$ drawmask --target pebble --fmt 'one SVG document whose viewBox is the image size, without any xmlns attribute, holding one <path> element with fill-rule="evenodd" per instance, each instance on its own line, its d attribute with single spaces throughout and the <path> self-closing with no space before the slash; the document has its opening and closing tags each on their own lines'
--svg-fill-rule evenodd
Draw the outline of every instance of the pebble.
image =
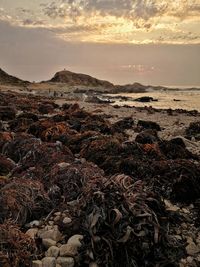
<svg viewBox="0 0 200 267">
<path fill-rule="evenodd" d="M 193 258 L 190 256 L 187 257 L 187 262 L 190 263 L 192 263 L 193 262 Z"/>
<path fill-rule="evenodd" d="M 69 244 L 77 247 L 78 248 L 82 246 L 81 241 L 82 239 L 83 241 L 83 235 L 73 235 L 73 236 L 69 238 L 67 244 Z"/>
<path fill-rule="evenodd" d="M 69 244 L 65 244 L 63 245 L 59 248 L 60 252 L 60 256 L 68 256 L 73 257 L 78 254 L 77 246 L 76 246 Z"/>
<path fill-rule="evenodd" d="M 199 253 L 200 252 L 200 248 L 197 246 L 196 246 L 194 242 L 190 242 L 186 247 L 187 254 L 193 256 Z"/>
<path fill-rule="evenodd" d="M 28 230 L 27 229 L 26 234 L 33 239 L 35 239 L 36 234 L 37 236 L 38 230 L 37 228 L 33 228 Z"/>
<path fill-rule="evenodd" d="M 62 235 L 56 226 L 54 226 L 54 228 L 50 230 L 41 229 L 38 233 L 38 236 L 43 239 L 51 239 L 57 242 L 61 240 L 62 239 Z"/>
<path fill-rule="evenodd" d="M 55 211 L 54 216 L 61 216 L 61 212 L 56 212 Z"/>
<path fill-rule="evenodd" d="M 42 261 L 38 260 L 34 260 L 36 261 L 32 261 L 32 267 L 42 267 Z"/>
<path fill-rule="evenodd" d="M 168 200 L 164 200 L 164 201 L 166 208 L 167 211 L 171 211 L 175 212 L 181 209 L 178 207 L 179 206 L 174 205 Z"/>
<path fill-rule="evenodd" d="M 66 224 L 70 224 L 72 222 L 71 218 L 67 217 L 66 217 L 63 219 L 63 223 Z"/>
<path fill-rule="evenodd" d="M 183 229 L 187 229 L 188 227 L 186 223 L 182 223 L 181 226 Z"/>
<path fill-rule="evenodd" d="M 44 247 L 48 249 L 49 248 L 56 245 L 56 241 L 49 238 L 47 239 L 42 239 L 42 244 L 43 242 Z"/>
<path fill-rule="evenodd" d="M 182 212 L 186 213 L 187 214 L 191 213 L 190 212 L 188 209 L 184 208 L 182 208 Z"/>
<path fill-rule="evenodd" d="M 56 267 L 56 259 L 53 257 L 46 257 L 42 259 L 42 260 L 43 265 L 41 266 L 46 267 Z"/>
<path fill-rule="evenodd" d="M 36 226 L 37 228 L 40 224 L 41 223 L 37 220 L 35 220 L 31 222 L 28 224 L 32 227 Z"/>
<path fill-rule="evenodd" d="M 59 163 L 58 165 L 60 169 L 64 169 L 70 166 L 70 164 L 65 162 L 61 162 L 63 163 Z"/>
<path fill-rule="evenodd" d="M 56 262 L 62 267 L 74 267 L 75 263 L 73 258 L 71 257 L 58 257 Z"/>
<path fill-rule="evenodd" d="M 53 257 L 57 258 L 59 254 L 59 248 L 55 246 L 51 246 L 46 253 L 46 256 L 49 257 Z"/>
<path fill-rule="evenodd" d="M 54 222 L 58 222 L 59 221 L 61 217 L 59 216 L 57 216 L 54 218 Z"/>
</svg>

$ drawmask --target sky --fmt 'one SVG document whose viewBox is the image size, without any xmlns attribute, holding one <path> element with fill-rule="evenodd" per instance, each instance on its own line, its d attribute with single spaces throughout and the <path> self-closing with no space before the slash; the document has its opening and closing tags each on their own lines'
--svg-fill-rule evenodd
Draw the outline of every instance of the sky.
<svg viewBox="0 0 200 267">
<path fill-rule="evenodd" d="M 116 84 L 124 84 L 138 82 L 155 85 L 177 85 L 186 86 L 191 85 L 200 86 L 200 0 L 53 0 L 0 0 L 0 67 L 10 73 L 31 81 L 39 81 L 49 79 L 58 71 L 64 69 L 89 74 L 101 79 L 108 80 Z"/>
</svg>

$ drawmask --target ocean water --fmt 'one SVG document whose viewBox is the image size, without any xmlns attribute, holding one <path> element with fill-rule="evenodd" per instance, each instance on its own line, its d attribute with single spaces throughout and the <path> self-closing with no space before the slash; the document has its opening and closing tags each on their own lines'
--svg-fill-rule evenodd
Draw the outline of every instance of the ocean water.
<svg viewBox="0 0 200 267">
<path fill-rule="evenodd" d="M 133 98 L 133 101 L 120 101 L 118 100 L 114 103 L 121 106 L 124 105 L 135 106 L 139 107 L 152 106 L 153 108 L 164 109 L 169 109 L 167 108 L 175 109 L 196 110 L 200 111 L 200 90 L 191 89 L 185 90 L 187 89 L 171 90 L 170 89 L 166 91 L 162 90 L 160 91 L 150 90 L 145 93 L 128 93 L 118 94 L 121 96 L 125 96 Z M 144 96 L 154 97 L 152 98 L 157 99 L 159 100 L 155 102 L 154 101 L 147 103 L 143 103 L 134 101 L 134 99 L 139 98 Z"/>
</svg>

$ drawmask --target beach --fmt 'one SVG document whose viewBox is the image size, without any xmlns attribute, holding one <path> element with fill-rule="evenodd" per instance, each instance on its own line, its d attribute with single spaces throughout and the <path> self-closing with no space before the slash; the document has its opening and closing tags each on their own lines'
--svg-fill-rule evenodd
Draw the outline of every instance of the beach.
<svg viewBox="0 0 200 267">
<path fill-rule="evenodd" d="M 92 103 L 79 98 L 75 100 L 66 97 L 48 98 L 48 92 L 44 95 L 4 90 L 0 92 L 0 110 L 0 162 L 1 166 L 0 179 L 0 198 L 2 205 L 0 211 L 1 217 L 0 232 L 4 234 L 4 243 L 13 246 L 12 239 L 18 235 L 19 248 L 10 251 L 20 262 L 24 262 L 26 266 L 59 263 L 68 262 L 69 266 L 126 266 L 130 266 L 130 259 L 134 260 L 136 266 L 163 266 L 162 261 L 171 266 L 199 266 L 200 241 L 199 230 L 200 167 L 199 163 L 200 149 L 199 123 L 200 115 L 198 111 L 163 109 L 156 109 L 152 107 L 138 107 L 122 106 L 111 103 Z M 7 258 L 4 252 L 0 258 L 1 262 L 9 262 L 12 257 Z"/>
</svg>

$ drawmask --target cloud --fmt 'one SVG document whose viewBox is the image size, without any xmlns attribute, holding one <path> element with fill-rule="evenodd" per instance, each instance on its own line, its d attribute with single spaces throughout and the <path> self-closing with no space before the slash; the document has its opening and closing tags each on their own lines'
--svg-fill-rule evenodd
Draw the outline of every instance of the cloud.
<svg viewBox="0 0 200 267">
<path fill-rule="evenodd" d="M 26 6 L 22 7 L 18 6 L 14 13 L 10 14 L 7 10 L 0 11 L 0 19 L 11 22 L 11 24 L 29 28 L 44 28 L 55 33 L 57 37 L 67 41 L 118 43 L 134 43 L 138 44 L 162 42 L 185 43 L 200 43 L 200 30 L 199 26 L 200 20 L 200 5 L 199 0 L 59 0 L 55 1 L 39 0 L 44 2 L 31 9 Z"/>
</svg>

